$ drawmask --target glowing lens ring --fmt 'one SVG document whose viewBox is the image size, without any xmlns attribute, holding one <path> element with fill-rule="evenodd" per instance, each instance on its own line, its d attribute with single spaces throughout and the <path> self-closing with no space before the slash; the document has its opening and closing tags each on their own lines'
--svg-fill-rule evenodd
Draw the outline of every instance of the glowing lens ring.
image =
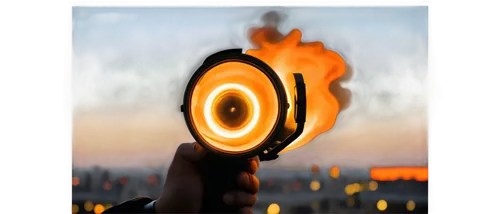
<svg viewBox="0 0 500 214">
<path fill-rule="evenodd" d="M 239 84 L 230 83 L 232 84 L 225 84 L 218 87 L 211 92 L 208 97 L 205 103 L 204 108 L 204 115 L 206 122 L 211 130 L 215 132 L 218 135 L 228 138 L 238 138 L 243 136 L 249 133 L 254 128 L 258 121 L 260 114 L 260 106 L 257 98 L 253 92 L 247 88 Z M 250 99 L 252 106 L 253 110 L 253 114 L 249 124 L 239 131 L 230 131 L 226 130 L 221 127 L 215 122 L 211 113 L 211 107 L 217 95 L 224 91 L 230 89 L 234 89 L 238 90 L 242 92 Z"/>
</svg>

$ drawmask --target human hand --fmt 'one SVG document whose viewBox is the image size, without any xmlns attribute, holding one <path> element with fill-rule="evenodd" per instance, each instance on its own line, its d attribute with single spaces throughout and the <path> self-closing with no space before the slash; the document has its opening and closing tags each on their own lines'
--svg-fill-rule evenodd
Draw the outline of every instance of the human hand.
<svg viewBox="0 0 500 214">
<path fill-rule="evenodd" d="M 216 158 L 207 152 L 197 143 L 184 143 L 179 146 L 172 162 L 169 168 L 166 180 L 162 194 L 156 201 L 155 210 L 158 213 L 189 213 L 212 212 L 223 212 L 220 210 L 232 210 L 227 212 L 253 213 L 252 208 L 257 199 L 256 195 L 259 189 L 259 181 L 255 174 L 260 163 L 256 157 L 249 160 L 242 160 L 236 165 L 234 164 L 235 160 L 229 161 Z M 229 187 L 228 183 L 235 183 Z"/>
</svg>

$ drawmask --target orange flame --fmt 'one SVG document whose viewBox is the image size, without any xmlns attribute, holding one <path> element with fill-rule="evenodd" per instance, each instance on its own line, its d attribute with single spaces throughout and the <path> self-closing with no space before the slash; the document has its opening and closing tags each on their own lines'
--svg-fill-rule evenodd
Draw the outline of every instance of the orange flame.
<svg viewBox="0 0 500 214">
<path fill-rule="evenodd" d="M 320 42 L 315 42 L 305 43 L 301 42 L 302 34 L 300 30 L 294 29 L 287 36 L 283 36 L 274 26 L 268 26 L 251 30 L 250 40 L 258 49 L 249 50 L 245 53 L 260 59 L 272 67 L 281 79 L 286 87 L 289 103 L 292 99 L 295 84 L 293 76 L 293 73 L 302 73 L 306 84 L 307 110 L 306 121 L 303 134 L 281 152 L 284 152 L 298 148 L 306 144 L 320 134 L 329 130 L 334 126 L 340 107 L 339 101 L 332 94 L 329 89 L 331 83 L 342 76 L 346 71 L 346 64 L 339 54 L 333 51 L 325 49 L 324 45 Z M 286 127 L 292 129 L 296 126 L 293 116 L 293 112 L 291 107 L 288 112 L 288 118 L 286 122 Z"/>
</svg>

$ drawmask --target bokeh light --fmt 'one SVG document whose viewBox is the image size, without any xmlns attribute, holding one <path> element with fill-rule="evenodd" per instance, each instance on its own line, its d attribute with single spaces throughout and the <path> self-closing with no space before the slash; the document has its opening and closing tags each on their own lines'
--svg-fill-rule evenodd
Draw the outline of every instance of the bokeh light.
<svg viewBox="0 0 500 214">
<path fill-rule="evenodd" d="M 335 179 L 339 178 L 340 176 L 340 169 L 336 166 L 332 167 L 331 166 L 330 172 L 330 176 Z"/>
<path fill-rule="evenodd" d="M 72 185 L 75 186 L 79 186 L 80 184 L 80 179 L 77 177 L 73 177 L 72 180 Z"/>
<path fill-rule="evenodd" d="M 158 178 L 154 175 L 150 175 L 147 177 L 147 181 L 148 183 L 153 185 L 157 184 L 158 180 Z"/>
<path fill-rule="evenodd" d="M 355 191 L 354 187 L 350 184 L 348 185 L 346 185 L 345 189 L 345 193 L 348 195 L 352 195 L 356 192 Z"/>
<path fill-rule="evenodd" d="M 378 183 L 376 181 L 373 181 L 369 182 L 369 183 L 368 187 L 370 191 L 376 191 L 378 187 Z"/>
<path fill-rule="evenodd" d="M 123 185 L 127 184 L 128 180 L 128 178 L 126 177 L 121 177 L 120 179 L 120 183 Z"/>
<path fill-rule="evenodd" d="M 311 190 L 316 191 L 318 191 L 320 189 L 321 185 L 319 181 L 315 180 L 311 182 L 310 185 Z"/>
<path fill-rule="evenodd" d="M 378 204 L 376 205 L 378 210 L 381 211 L 385 211 L 387 209 L 388 205 L 386 201 L 384 200 L 380 200 L 376 203 Z"/>
<path fill-rule="evenodd" d="M 108 191 L 111 190 L 112 186 L 111 182 L 107 181 L 105 182 L 104 182 L 103 186 L 104 190 Z"/>
<path fill-rule="evenodd" d="M 270 205 L 269 206 L 267 210 L 267 214 L 279 214 L 280 210 L 280 208 L 278 204 L 274 203 L 273 203 Z"/>
<path fill-rule="evenodd" d="M 318 173 L 320 169 L 319 166 L 315 165 L 314 164 L 311 168 L 311 172 L 314 174 Z"/>
<path fill-rule="evenodd" d="M 355 183 L 353 184 L 352 185 L 352 186 L 354 190 L 354 192 L 358 192 L 362 191 L 362 187 L 359 183 Z"/>
<path fill-rule="evenodd" d="M 100 213 L 104 212 L 105 209 L 103 205 L 99 204 L 96 204 L 94 208 L 94 213 L 97 214 L 102 214 Z"/>
<path fill-rule="evenodd" d="M 79 206 L 75 204 L 73 204 L 72 207 L 72 213 L 77 213 L 79 210 Z"/>
<path fill-rule="evenodd" d="M 350 184 L 346 185 L 345 189 L 345 193 L 348 195 L 353 195 L 355 193 L 360 192 L 364 190 L 364 188 L 361 184 L 357 183 L 352 183 L 354 184 Z"/>
<path fill-rule="evenodd" d="M 90 201 L 86 201 L 84 204 L 84 209 L 89 212 L 91 212 L 93 210 L 94 206 L 94 204 Z"/>
<path fill-rule="evenodd" d="M 411 200 L 407 202 L 406 207 L 408 211 L 413 211 L 415 209 L 416 205 L 416 203 L 412 200 Z"/>
</svg>

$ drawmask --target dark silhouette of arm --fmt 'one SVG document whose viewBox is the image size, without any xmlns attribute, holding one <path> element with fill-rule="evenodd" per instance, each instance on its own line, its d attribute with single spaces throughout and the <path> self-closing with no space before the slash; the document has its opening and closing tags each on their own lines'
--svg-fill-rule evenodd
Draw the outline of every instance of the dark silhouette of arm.
<svg viewBox="0 0 500 214">
<path fill-rule="evenodd" d="M 144 213 L 144 206 L 153 201 L 151 198 L 145 197 L 138 197 L 131 200 L 123 202 L 104 211 L 103 214 L 108 214 L 114 213 L 118 214 L 118 213 L 122 214 L 129 213 Z"/>
</svg>

